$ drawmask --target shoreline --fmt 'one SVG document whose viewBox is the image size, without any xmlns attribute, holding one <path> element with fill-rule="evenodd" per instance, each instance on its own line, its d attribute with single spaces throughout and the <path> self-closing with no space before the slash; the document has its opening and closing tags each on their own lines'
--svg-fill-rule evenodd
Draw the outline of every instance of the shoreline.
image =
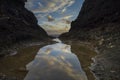
<svg viewBox="0 0 120 80">
<path fill-rule="evenodd" d="M 81 63 L 81 65 L 86 74 L 88 78 L 88 80 L 96 80 L 96 77 L 94 73 L 92 72 L 91 67 L 92 67 L 91 64 L 94 64 L 94 61 L 91 59 L 94 58 L 99 54 L 95 51 L 95 48 L 93 44 L 89 42 L 87 42 L 76 40 L 62 40 L 63 42 L 72 46 L 72 45 L 76 45 L 78 47 L 73 47 L 71 48 L 72 50 L 75 49 L 73 52 L 77 55 L 78 58 Z M 78 49 L 76 48 L 81 47 Z M 80 51 L 84 50 L 83 51 L 83 52 Z"/>
<path fill-rule="evenodd" d="M 14 45 L 14 47 L 10 48 L 12 50 L 10 51 L 17 52 L 14 56 L 14 53 L 12 56 L 10 53 L 5 55 L 4 57 L 0 57 L 0 66 L 1 64 L 0 71 L 1 71 L 0 74 L 0 79 L 3 80 L 23 80 L 24 76 L 26 75 L 27 71 L 25 67 L 27 63 L 28 63 L 32 60 L 34 59 L 35 55 L 36 55 L 38 50 L 42 47 L 49 44 L 54 43 L 51 41 L 45 41 L 43 42 L 40 41 L 36 42 L 29 42 L 25 43 L 27 42 L 21 44 L 21 45 L 18 44 Z M 17 46 L 17 49 L 15 49 L 13 48 Z"/>
<path fill-rule="evenodd" d="M 120 45 L 119 47 L 119 42 L 116 42 L 118 41 L 112 43 L 112 45 L 106 44 L 110 41 L 109 40 L 105 40 L 101 43 L 103 44 L 99 44 L 100 41 L 99 40 L 97 41 L 92 41 L 86 42 L 88 41 L 83 41 L 75 39 L 76 40 L 74 40 L 72 39 L 68 41 L 79 41 L 84 43 L 88 43 L 92 45 L 89 45 L 90 48 L 97 53 L 96 56 L 95 56 L 91 59 L 94 59 L 92 64 L 90 68 L 91 68 L 91 71 L 94 75 L 96 79 L 97 80 L 118 80 L 120 78 L 119 73 L 120 73 L 120 69 L 119 65 L 120 66 L 119 62 L 120 60 L 119 55 Z M 68 40 L 62 39 L 66 41 Z"/>
<path fill-rule="evenodd" d="M 42 40 L 43 41 L 35 40 L 31 41 L 33 40 L 23 41 L 22 41 L 18 43 L 16 43 L 6 48 L 3 48 L 5 49 L 1 51 L 0 54 L 0 58 L 4 57 L 5 56 L 10 55 L 14 53 L 17 53 L 15 52 L 21 48 L 22 48 L 28 47 L 36 45 L 49 44 L 52 42 L 51 39 L 49 39 L 44 41 Z"/>
</svg>

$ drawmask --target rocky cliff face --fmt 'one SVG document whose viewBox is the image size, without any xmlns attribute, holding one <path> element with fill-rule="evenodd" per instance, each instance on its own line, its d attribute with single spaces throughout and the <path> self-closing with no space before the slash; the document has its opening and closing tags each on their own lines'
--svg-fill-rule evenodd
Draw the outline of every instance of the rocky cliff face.
<svg viewBox="0 0 120 80">
<path fill-rule="evenodd" d="M 113 1 L 115 0 L 108 0 L 110 1 L 104 0 L 85 0 L 83 4 L 82 8 L 79 14 L 77 19 L 76 20 L 72 22 L 70 31 L 67 35 L 66 33 L 66 36 L 70 34 L 75 31 L 76 33 L 76 29 L 80 34 L 81 31 L 84 32 L 83 30 L 88 31 L 88 30 L 92 30 L 99 27 L 102 27 L 101 29 L 104 30 L 106 29 L 104 28 L 108 27 L 112 27 L 108 25 L 109 23 L 112 24 L 116 24 L 118 25 L 120 21 L 120 7 L 119 9 L 120 2 L 119 0 Z M 104 25 L 107 24 L 105 25 L 107 26 L 105 27 L 100 26 L 100 25 Z M 116 26 L 112 28 L 118 27 Z M 78 36 L 80 35 L 76 35 Z M 79 37 L 75 37 L 77 38 Z"/>
<path fill-rule="evenodd" d="M 24 7 L 27 0 L 0 0 L 0 51 L 1 53 L 2 49 L 6 48 L 11 45 L 12 45 L 21 41 L 30 40 L 44 40 L 42 39 L 47 37 L 47 36 L 46 32 L 41 28 L 40 27 L 39 25 L 38 27 L 37 20 L 33 14 L 33 13 L 29 11 Z"/>
<path fill-rule="evenodd" d="M 96 48 L 99 52 L 95 59 L 95 61 L 94 68 L 92 69 L 96 76 L 101 80 L 118 80 L 120 79 L 120 75 L 117 74 L 120 74 L 120 53 L 119 55 L 120 49 L 120 9 L 119 4 L 120 6 L 120 1 L 118 0 L 85 0 L 85 1 L 78 17 L 75 21 L 72 22 L 70 32 L 62 35 L 61 36 L 62 39 L 65 39 L 66 37 L 70 39 L 74 39 L 87 41 L 91 42 L 96 45 L 95 46 Z"/>
<path fill-rule="evenodd" d="M 116 23 L 118 22 L 119 24 L 120 20 L 120 7 L 119 9 L 120 2 L 119 0 L 113 1 L 115 0 L 108 0 L 110 1 L 104 0 L 85 0 L 85 1 L 82 8 L 80 13 L 78 17 L 75 21 L 72 22 L 72 26 L 71 30 L 77 28 L 89 28 L 87 27 L 91 28 L 95 28 L 99 26 L 98 25 L 109 23 Z"/>
</svg>

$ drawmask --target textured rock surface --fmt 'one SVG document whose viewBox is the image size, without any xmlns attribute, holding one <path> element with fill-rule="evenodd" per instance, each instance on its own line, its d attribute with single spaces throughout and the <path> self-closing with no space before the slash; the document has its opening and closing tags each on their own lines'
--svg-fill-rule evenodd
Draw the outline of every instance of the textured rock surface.
<svg viewBox="0 0 120 80">
<path fill-rule="evenodd" d="M 0 0 L 0 52 L 4 49 L 8 47 L 9 47 L 9 46 L 22 41 L 31 40 L 42 40 L 46 38 L 47 36 L 46 32 L 41 28 L 40 27 L 39 25 L 38 27 L 37 20 L 32 12 L 28 11 L 24 6 L 25 6 L 25 2 L 28 0 Z"/>
<path fill-rule="evenodd" d="M 120 1 L 118 0 L 85 0 L 85 1 L 82 8 L 80 13 L 78 17 L 75 21 L 72 22 L 70 32 L 62 35 L 61 36 L 62 39 L 66 39 L 67 36 L 67 39 L 74 39 L 88 41 L 93 43 L 96 48 L 99 52 L 98 56 L 96 56 L 95 60 L 95 64 L 94 64 L 92 69 L 96 76 L 101 80 L 119 80 L 120 78 L 120 58 L 120 22 L 120 9 L 119 4 L 120 6 Z"/>
<path fill-rule="evenodd" d="M 85 1 L 82 8 L 80 13 L 78 17 L 75 21 L 72 22 L 72 26 L 71 30 L 75 29 L 76 28 L 92 28 L 96 27 L 95 28 L 99 26 L 97 25 L 108 23 L 114 23 L 118 22 L 119 24 L 120 20 L 120 7 L 119 9 L 120 2 L 119 0 L 113 1 L 115 0 L 108 0 L 110 1 L 104 0 L 85 0 Z"/>
</svg>

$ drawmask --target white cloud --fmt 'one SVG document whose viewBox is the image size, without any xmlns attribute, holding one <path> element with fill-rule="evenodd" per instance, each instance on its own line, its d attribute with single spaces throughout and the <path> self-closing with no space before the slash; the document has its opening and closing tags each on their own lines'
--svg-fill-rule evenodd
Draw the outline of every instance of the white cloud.
<svg viewBox="0 0 120 80">
<path fill-rule="evenodd" d="M 42 27 L 49 30 L 68 30 L 70 29 L 70 25 L 71 21 L 70 20 L 73 16 L 74 15 L 67 14 L 61 15 L 58 17 L 50 15 L 54 12 L 61 13 L 62 13 L 62 14 L 66 12 L 68 7 L 69 7 L 76 1 L 74 0 L 28 0 L 28 1 L 25 6 L 30 10 L 34 12 L 39 21 L 39 25 L 40 23 Z"/>
<path fill-rule="evenodd" d="M 65 8 L 60 12 L 64 13 L 66 10 L 66 8 Z"/>
<path fill-rule="evenodd" d="M 39 6 L 42 7 L 43 7 L 43 4 L 40 2 L 38 2 Z"/>
<path fill-rule="evenodd" d="M 66 7 L 68 7 L 72 5 L 75 1 L 76 0 L 28 0 L 28 2 L 26 4 L 26 8 L 28 8 L 28 9 L 33 11 L 35 13 L 49 13 L 54 12 L 60 9 L 64 10 L 63 11 L 63 13 L 66 9 Z"/>
<path fill-rule="evenodd" d="M 56 20 L 50 15 L 48 15 L 47 18 L 49 22 Z"/>
<path fill-rule="evenodd" d="M 72 16 L 74 15 L 67 15 L 59 18 L 55 18 L 57 19 L 50 21 L 45 21 L 41 24 L 41 28 L 42 27 L 46 30 L 64 30 L 68 31 L 70 28 L 70 22 L 71 24 L 70 18 L 74 17 Z M 54 19 L 51 15 L 46 16 L 50 18 L 48 19 Z"/>
<path fill-rule="evenodd" d="M 70 3 L 62 9 L 61 13 L 63 14 L 67 9 L 69 7 L 76 2 L 74 1 L 76 0 L 72 0 L 68 2 Z"/>
<path fill-rule="evenodd" d="M 66 15 L 68 16 L 64 16 L 63 19 L 67 19 L 67 20 L 73 17 L 73 15 Z"/>
</svg>

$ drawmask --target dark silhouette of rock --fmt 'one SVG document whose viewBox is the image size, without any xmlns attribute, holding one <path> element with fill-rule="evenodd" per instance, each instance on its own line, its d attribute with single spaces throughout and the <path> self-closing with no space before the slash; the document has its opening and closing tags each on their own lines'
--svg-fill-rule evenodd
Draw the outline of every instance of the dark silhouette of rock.
<svg viewBox="0 0 120 80">
<path fill-rule="evenodd" d="M 70 31 L 67 35 L 77 30 L 79 32 L 84 30 L 82 29 L 87 30 L 92 30 L 90 29 L 101 27 L 100 25 L 109 24 L 109 23 L 112 24 L 110 23 L 116 24 L 118 25 L 120 21 L 120 7 L 119 9 L 120 2 L 119 0 L 113 1 L 115 0 L 108 0 L 110 1 L 104 0 L 85 0 L 83 4 L 82 8 L 79 14 L 77 19 L 76 20 L 72 22 Z M 105 28 L 104 26 L 103 30 Z M 109 27 L 108 25 L 107 27 Z"/>
<path fill-rule="evenodd" d="M 95 26 L 95 29 L 98 25 L 103 24 L 110 23 L 114 23 L 118 22 L 119 24 L 120 20 L 120 7 L 119 9 L 120 2 L 119 0 L 113 1 L 115 0 L 108 0 L 110 1 L 104 0 L 85 0 L 85 1 L 78 17 L 75 21 L 72 22 L 72 26 L 71 30 L 78 27 L 83 28 L 89 27 L 90 28 L 94 28 Z"/>
<path fill-rule="evenodd" d="M 33 13 L 29 11 L 24 7 L 27 0 L 0 0 L 0 52 L 4 49 L 8 47 L 9 47 L 9 46 L 22 41 L 33 40 L 43 40 L 48 37 L 47 36 L 46 32 L 41 28 L 39 27 L 41 26 L 38 26 L 36 17 L 35 17 Z"/>
<path fill-rule="evenodd" d="M 70 32 L 64 34 L 59 37 L 62 39 L 69 39 L 74 40 L 74 39 L 91 42 L 93 43 L 95 47 L 99 52 L 95 59 L 95 64 L 92 69 L 96 76 L 98 78 L 101 80 L 119 80 L 120 78 L 120 58 L 120 53 L 119 55 L 120 49 L 120 6 L 120 0 L 85 0 L 83 4 L 82 8 L 79 14 L 77 19 L 76 20 L 72 22 Z"/>
</svg>

